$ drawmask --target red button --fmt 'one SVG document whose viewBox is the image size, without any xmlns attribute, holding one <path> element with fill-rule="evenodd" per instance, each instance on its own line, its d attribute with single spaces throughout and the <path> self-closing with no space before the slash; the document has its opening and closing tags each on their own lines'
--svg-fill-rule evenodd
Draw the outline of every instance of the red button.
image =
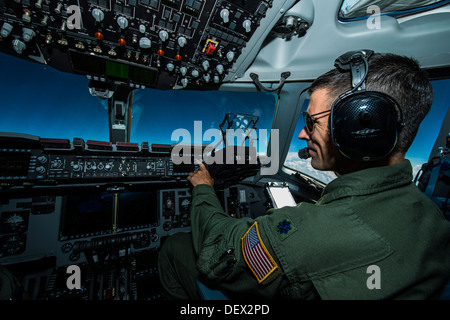
<svg viewBox="0 0 450 320">
<path fill-rule="evenodd" d="M 207 55 L 212 55 L 214 52 L 216 48 L 216 45 L 210 42 L 207 47 L 206 52 Z"/>
</svg>

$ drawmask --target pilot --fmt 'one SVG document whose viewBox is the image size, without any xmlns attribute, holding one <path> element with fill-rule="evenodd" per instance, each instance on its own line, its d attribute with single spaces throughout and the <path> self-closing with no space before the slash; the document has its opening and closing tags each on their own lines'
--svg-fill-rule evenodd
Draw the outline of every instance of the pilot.
<svg viewBox="0 0 450 320">
<path fill-rule="evenodd" d="M 439 298 L 450 277 L 450 225 L 436 205 L 412 183 L 412 167 L 405 155 L 432 103 L 432 88 L 426 74 L 414 59 L 397 55 L 372 53 L 367 64 L 367 74 L 354 84 L 359 75 L 337 67 L 317 78 L 310 87 L 310 103 L 304 116 L 306 124 L 298 137 L 307 142 L 311 163 L 315 169 L 335 172 L 338 177 L 326 186 L 319 200 L 314 204 L 303 202 L 294 207 L 271 209 L 266 214 L 255 218 L 232 218 L 225 213 L 214 191 L 214 180 L 203 164 L 187 178 L 193 186 L 192 212 L 192 233 L 178 233 L 168 238 L 161 249 L 159 261 L 160 280 L 168 296 L 175 299 L 200 299 L 196 281 L 217 287 L 230 299 L 250 298 L 291 299 L 432 299 Z M 345 149 L 345 137 L 335 140 L 342 119 L 328 120 L 339 112 L 335 102 L 350 95 L 358 99 L 357 85 L 365 84 L 365 91 L 375 91 L 393 98 L 399 108 L 392 111 L 398 136 L 385 155 L 371 161 L 361 160 L 357 150 L 352 150 L 352 143 Z M 361 117 L 382 116 L 389 111 L 375 111 Z M 366 135 L 371 134 L 366 130 L 359 130 Z"/>
</svg>

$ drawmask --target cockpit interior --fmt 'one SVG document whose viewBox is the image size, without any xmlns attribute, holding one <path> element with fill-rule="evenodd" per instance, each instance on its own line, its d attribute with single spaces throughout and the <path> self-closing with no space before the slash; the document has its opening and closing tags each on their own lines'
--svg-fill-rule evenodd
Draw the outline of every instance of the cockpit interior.
<svg viewBox="0 0 450 320">
<path fill-rule="evenodd" d="M 215 181 L 215 190 L 226 213 L 235 218 L 263 216 L 270 209 L 293 203 L 317 201 L 326 185 L 337 177 L 334 173 L 314 170 L 302 149 L 307 145 L 297 137 L 305 125 L 301 116 L 309 101 L 307 89 L 315 78 L 333 68 L 336 57 L 349 50 L 369 49 L 414 57 L 428 73 L 433 87 L 434 103 L 408 153 L 417 180 L 424 175 L 426 163 L 447 161 L 450 145 L 450 0 L 386 1 L 352 0 L 25 0 L 0 0 L 0 236 L 0 264 L 18 279 L 27 298 L 34 300 L 165 300 L 157 268 L 158 253 L 165 240 L 175 233 L 190 232 L 191 187 L 187 175 L 198 167 L 196 159 L 205 161 Z M 438 183 L 440 207 L 450 220 L 447 177 Z M 67 283 L 74 265 L 82 277 L 75 288 Z"/>
</svg>

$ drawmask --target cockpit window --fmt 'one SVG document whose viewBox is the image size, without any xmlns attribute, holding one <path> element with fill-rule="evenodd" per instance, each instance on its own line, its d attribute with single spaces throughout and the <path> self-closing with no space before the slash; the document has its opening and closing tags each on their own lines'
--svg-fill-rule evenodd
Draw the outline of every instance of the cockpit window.
<svg viewBox="0 0 450 320">
<path fill-rule="evenodd" d="M 439 80 L 431 81 L 433 89 L 433 104 L 430 111 L 421 124 L 418 132 L 413 143 L 406 154 L 406 158 L 411 162 L 413 169 L 413 178 L 418 173 L 422 165 L 428 161 L 443 123 L 445 116 L 448 112 L 449 106 L 450 79 Z M 300 140 L 298 136 L 305 125 L 301 116 L 295 130 L 290 146 L 289 151 L 284 163 L 284 167 L 291 170 L 293 173 L 297 171 L 312 177 L 324 183 L 328 183 L 336 178 L 335 173 L 328 171 L 319 171 L 314 169 L 311 165 L 311 159 L 299 159 L 298 150 L 308 147 L 306 141 Z M 302 111 L 306 111 L 310 100 L 306 99 L 302 107 Z M 431 154 L 432 157 L 436 154 Z"/>
<path fill-rule="evenodd" d="M 2 100 L 0 122 L 0 131 L 22 133 L 38 136 L 42 138 L 58 138 L 71 140 L 76 137 L 88 140 L 109 141 L 108 101 L 91 95 L 88 88 L 89 80 L 84 76 L 62 72 L 47 66 L 17 58 L 4 54 L 0 54 L 0 70 L 9 70 L 0 74 L 0 89 L 2 93 Z M 211 139 L 208 133 L 220 134 L 220 125 L 228 114 L 238 120 L 239 126 L 251 123 L 253 128 L 254 145 L 260 153 L 266 153 L 278 98 L 274 93 L 252 92 L 167 90 L 146 89 L 134 90 L 133 94 L 130 142 L 156 144 L 174 144 L 178 142 L 210 144 L 219 139 Z M 227 141 L 231 145 L 241 141 L 235 136 L 235 142 Z M 259 137 L 266 133 L 267 137 Z"/>
<path fill-rule="evenodd" d="M 235 118 L 243 123 L 242 133 L 250 133 L 250 137 L 254 138 L 253 144 L 257 149 L 259 153 L 266 153 L 278 96 L 272 93 L 254 92 L 208 91 L 173 90 L 167 91 L 147 89 L 135 91 L 133 102 L 131 136 L 130 140 L 135 142 L 144 141 L 150 141 L 154 143 L 172 144 L 179 143 L 219 144 L 218 150 L 222 147 L 220 126 L 228 115 L 228 119 Z M 227 138 L 227 143 L 234 145 L 243 144 L 248 145 L 248 140 L 240 139 L 236 136 L 233 140 Z M 252 121 L 257 123 L 251 125 L 255 130 L 244 130 Z M 232 129 L 238 133 L 236 125 Z"/>
<path fill-rule="evenodd" d="M 0 123 L 0 131 L 22 133 L 38 136 L 44 138 L 58 138 L 71 140 L 75 137 L 87 139 L 105 141 L 109 141 L 108 114 L 107 101 L 91 96 L 88 89 L 89 80 L 84 76 L 65 73 L 47 66 L 10 56 L 2 53 L 0 57 L 0 67 L 2 71 L 0 78 L 0 90 L 2 95 Z"/>
<path fill-rule="evenodd" d="M 401 1 L 383 0 L 379 1 L 367 0 L 343 0 L 338 16 L 339 19 L 344 21 L 364 19 L 373 14 L 389 15 L 397 17 L 400 17 L 424 11 L 430 10 L 442 5 L 450 3 L 450 0 L 417 0 Z"/>
</svg>

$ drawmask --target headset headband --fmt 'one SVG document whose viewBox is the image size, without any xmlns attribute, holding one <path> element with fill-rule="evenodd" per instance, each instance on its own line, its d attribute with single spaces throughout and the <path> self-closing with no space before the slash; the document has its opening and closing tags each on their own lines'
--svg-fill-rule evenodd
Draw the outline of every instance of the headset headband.
<svg viewBox="0 0 450 320">
<path fill-rule="evenodd" d="M 352 88 L 351 92 L 358 90 L 365 90 L 365 79 L 367 75 L 368 69 L 368 61 L 370 57 L 374 52 L 373 50 L 362 50 L 358 51 L 352 51 L 345 53 L 337 58 L 334 65 L 342 70 L 351 70 L 352 76 Z"/>
</svg>

